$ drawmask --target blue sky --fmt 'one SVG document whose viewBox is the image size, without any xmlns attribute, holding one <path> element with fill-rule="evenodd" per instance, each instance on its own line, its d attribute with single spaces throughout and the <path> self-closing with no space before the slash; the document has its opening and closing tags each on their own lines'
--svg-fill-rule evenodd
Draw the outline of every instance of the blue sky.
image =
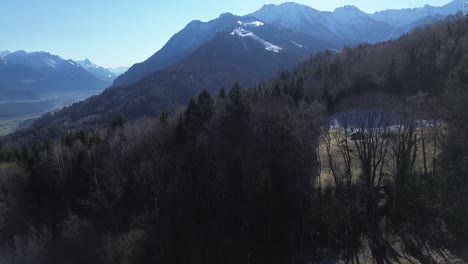
<svg viewBox="0 0 468 264">
<path fill-rule="evenodd" d="M 238 15 L 243 15 L 253 12 L 265 4 L 279 4 L 287 0 L 238 0 L 232 1 L 212 0 L 62 0 L 0 0 L 0 50 L 48 51 L 68 59 L 81 59 L 88 58 L 100 65 L 112 67 L 119 66 L 128 66 L 146 59 L 162 47 L 173 34 L 180 30 L 190 21 L 196 19 L 205 21 L 218 17 L 220 13 L 229 12 Z M 450 2 L 450 0 L 300 0 L 294 1 L 321 10 L 332 10 L 342 5 L 352 4 L 367 12 L 374 12 L 379 10 L 391 8 L 395 9 L 411 7 L 419 7 L 427 4 L 439 6 Z"/>
</svg>

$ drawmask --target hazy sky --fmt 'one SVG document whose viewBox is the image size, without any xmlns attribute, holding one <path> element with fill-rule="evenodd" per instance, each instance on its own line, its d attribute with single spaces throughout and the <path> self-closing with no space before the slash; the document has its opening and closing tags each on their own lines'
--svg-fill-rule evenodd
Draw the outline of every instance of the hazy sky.
<svg viewBox="0 0 468 264">
<path fill-rule="evenodd" d="M 6 50 L 47 51 L 67 59 L 81 59 L 88 58 L 99 65 L 108 66 L 129 66 L 137 62 L 141 62 L 161 48 L 173 34 L 180 30 L 189 22 L 195 19 L 205 21 L 218 17 L 220 13 L 229 12 L 238 15 L 243 15 L 253 12 L 265 4 L 279 4 L 287 0 L 176 0 L 0 0 L 0 50 Z M 447 4 L 451 0 L 296 0 L 296 2 L 308 5 L 319 10 L 332 10 L 342 5 L 352 4 L 367 12 L 373 12 L 384 9 L 395 8 L 419 7 L 426 4 L 438 6 Z"/>
</svg>

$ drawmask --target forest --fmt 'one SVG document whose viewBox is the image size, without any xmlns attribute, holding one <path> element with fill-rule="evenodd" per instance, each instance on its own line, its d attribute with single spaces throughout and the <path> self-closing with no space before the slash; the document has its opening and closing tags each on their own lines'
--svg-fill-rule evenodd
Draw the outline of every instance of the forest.
<svg viewBox="0 0 468 264">
<path fill-rule="evenodd" d="M 204 91 L 191 99 L 187 107 L 162 112 L 159 117 L 145 117 L 130 121 L 117 113 L 112 122 L 83 127 L 63 129 L 59 126 L 21 131 L 0 141 L 0 255 L 6 264 L 20 260 L 35 263 L 336 263 L 462 263 L 468 258 L 468 70 L 468 19 L 460 14 L 392 41 L 319 53 L 289 71 L 282 71 L 274 78 L 250 88 L 234 85 L 215 94 Z"/>
</svg>

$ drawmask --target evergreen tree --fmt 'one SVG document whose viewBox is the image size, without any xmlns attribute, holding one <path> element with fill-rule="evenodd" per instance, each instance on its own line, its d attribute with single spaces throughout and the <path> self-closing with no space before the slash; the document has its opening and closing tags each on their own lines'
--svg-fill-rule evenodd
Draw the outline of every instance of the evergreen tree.
<svg viewBox="0 0 468 264">
<path fill-rule="evenodd" d="M 119 114 L 120 115 L 116 116 L 112 123 L 112 129 L 123 128 L 125 124 L 125 122 L 123 116 Z"/>
<path fill-rule="evenodd" d="M 226 92 L 224 87 L 222 87 L 218 95 L 219 98 L 226 99 L 227 97 Z"/>
<path fill-rule="evenodd" d="M 229 94 L 229 101 L 226 106 L 226 116 L 233 122 L 239 122 L 248 121 L 251 109 L 251 105 L 249 97 L 245 90 L 236 83 L 234 87 L 231 90 Z"/>
<path fill-rule="evenodd" d="M 214 106 L 214 101 L 213 99 L 207 90 L 203 90 L 201 94 L 198 97 L 198 111 L 197 116 L 198 114 L 198 121 L 200 125 L 201 126 L 211 119 L 215 109 Z"/>
<path fill-rule="evenodd" d="M 160 123 L 163 124 L 167 124 L 169 120 L 169 116 L 170 117 L 168 112 L 164 111 L 163 111 L 160 116 Z"/>
</svg>

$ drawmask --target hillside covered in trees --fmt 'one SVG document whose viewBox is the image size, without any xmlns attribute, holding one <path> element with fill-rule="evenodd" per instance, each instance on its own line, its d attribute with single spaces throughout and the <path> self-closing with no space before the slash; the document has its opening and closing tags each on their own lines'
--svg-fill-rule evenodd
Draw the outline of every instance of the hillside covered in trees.
<svg viewBox="0 0 468 264">
<path fill-rule="evenodd" d="M 348 48 L 338 52 L 324 52 L 312 57 L 289 72 L 281 72 L 276 78 L 248 89 L 238 85 L 215 94 L 204 91 L 192 99 L 186 108 L 173 112 L 163 112 L 159 118 L 126 119 L 116 115 L 112 122 L 72 129 L 64 129 L 57 125 L 15 134 L 3 141 L 0 150 L 2 238 L 1 255 L 11 259 L 25 259 L 41 263 L 338 263 L 449 263 L 462 262 L 468 245 L 468 64 L 468 20 L 460 15 L 389 42 Z"/>
</svg>

